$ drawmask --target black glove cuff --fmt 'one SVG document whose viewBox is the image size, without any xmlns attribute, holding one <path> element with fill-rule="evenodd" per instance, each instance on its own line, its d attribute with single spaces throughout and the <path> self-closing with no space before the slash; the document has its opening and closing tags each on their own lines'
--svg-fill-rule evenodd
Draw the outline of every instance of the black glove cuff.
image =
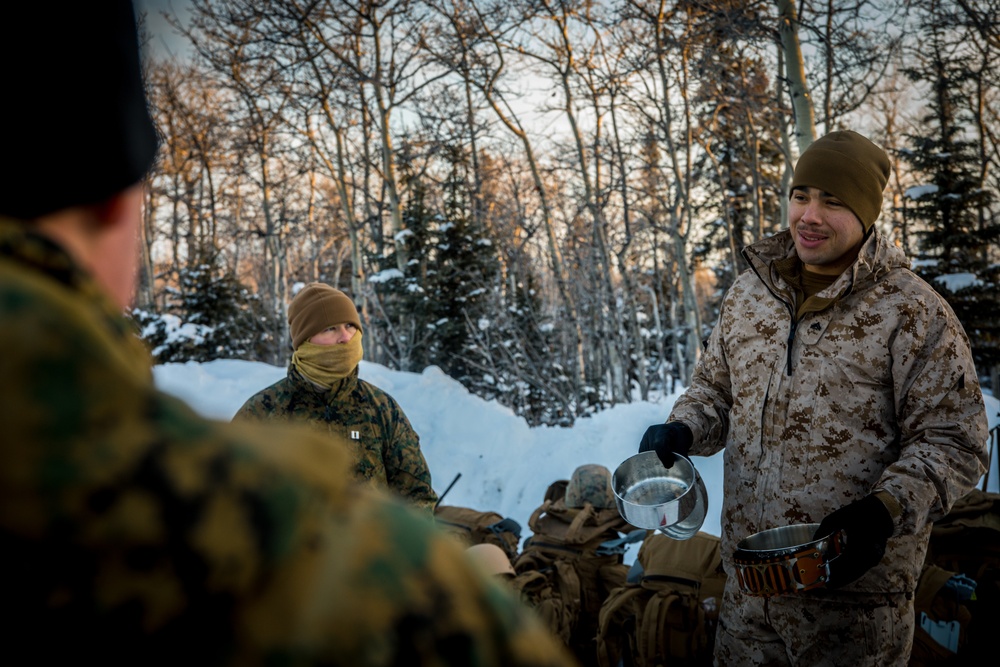
<svg viewBox="0 0 1000 667">
<path fill-rule="evenodd" d="M 675 432 L 675 442 L 674 451 L 687 457 L 693 444 L 693 434 L 691 430 L 685 423 L 677 421 L 667 422 L 666 426 L 671 427 Z"/>
<path fill-rule="evenodd" d="M 875 495 L 868 495 L 859 502 L 859 511 L 870 511 L 874 535 L 886 541 L 892 536 L 895 530 L 895 523 L 888 507 Z"/>
</svg>

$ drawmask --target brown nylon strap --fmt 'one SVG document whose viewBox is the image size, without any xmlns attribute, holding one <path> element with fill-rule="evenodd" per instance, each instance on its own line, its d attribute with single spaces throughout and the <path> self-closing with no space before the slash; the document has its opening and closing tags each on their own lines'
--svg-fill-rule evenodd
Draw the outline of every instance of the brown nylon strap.
<svg viewBox="0 0 1000 667">
<path fill-rule="evenodd" d="M 741 590 L 750 595 L 764 597 L 806 591 L 824 585 L 829 574 L 829 569 L 821 553 L 814 546 L 779 559 L 772 559 L 762 562 L 751 562 L 744 560 L 735 560 L 737 577 Z"/>
</svg>

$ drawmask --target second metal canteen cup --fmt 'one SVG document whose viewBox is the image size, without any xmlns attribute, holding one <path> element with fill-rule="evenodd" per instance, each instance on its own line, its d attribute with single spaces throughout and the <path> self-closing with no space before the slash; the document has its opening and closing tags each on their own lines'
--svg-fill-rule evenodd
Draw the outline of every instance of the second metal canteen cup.
<svg viewBox="0 0 1000 667">
<path fill-rule="evenodd" d="M 682 540 L 689 539 L 701 529 L 707 513 L 708 499 L 705 485 L 690 459 L 681 455 L 675 455 L 674 464 L 668 468 L 664 466 L 654 451 L 633 455 L 618 466 L 612 476 L 612 486 L 620 514 L 629 523 L 640 528 L 659 530 L 673 539 Z"/>
</svg>

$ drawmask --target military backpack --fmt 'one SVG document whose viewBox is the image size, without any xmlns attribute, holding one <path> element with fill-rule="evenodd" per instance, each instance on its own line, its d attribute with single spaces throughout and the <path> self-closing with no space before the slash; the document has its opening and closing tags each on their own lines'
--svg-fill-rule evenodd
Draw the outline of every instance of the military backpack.
<svg viewBox="0 0 1000 667">
<path fill-rule="evenodd" d="M 910 665 L 914 667 L 935 665 L 976 664 L 993 659 L 996 628 L 1000 627 L 1000 495 L 975 489 L 955 503 L 948 515 L 935 522 L 932 528 L 928 552 L 915 595 L 915 634 Z"/>
<path fill-rule="evenodd" d="M 466 546 L 472 546 L 478 544 L 493 544 L 501 548 L 512 562 L 518 555 L 521 533 L 521 525 L 514 520 L 493 511 L 482 511 L 465 507 L 449 505 L 438 505 L 434 511 L 436 524 L 457 538 Z"/>
<path fill-rule="evenodd" d="M 645 531 L 635 530 L 624 521 L 615 507 L 595 508 L 591 502 L 583 501 L 583 507 L 568 507 L 565 498 L 566 481 L 559 481 L 550 486 L 545 495 L 546 500 L 533 513 L 528 522 L 533 533 L 523 544 L 521 554 L 513 564 L 517 574 L 513 582 L 523 601 L 533 607 L 552 632 L 567 645 L 583 665 L 596 665 L 596 635 L 598 614 L 602 603 L 610 591 L 624 583 L 628 568 L 622 561 L 627 542 L 643 538 Z M 622 532 L 638 533 L 623 537 Z"/>
<path fill-rule="evenodd" d="M 715 634 L 726 578 L 722 565 L 718 538 L 701 531 L 685 542 L 676 540 L 651 530 L 642 545 L 625 585 L 611 592 L 600 611 L 597 644 L 598 663 L 602 667 L 647 667 L 665 665 L 711 665 Z"/>
</svg>

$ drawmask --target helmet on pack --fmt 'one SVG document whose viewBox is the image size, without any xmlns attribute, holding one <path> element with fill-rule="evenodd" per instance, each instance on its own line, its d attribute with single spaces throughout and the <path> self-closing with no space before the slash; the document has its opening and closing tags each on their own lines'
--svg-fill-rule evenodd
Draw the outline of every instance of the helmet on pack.
<svg viewBox="0 0 1000 667">
<path fill-rule="evenodd" d="M 611 483 L 611 474 L 608 468 L 597 464 L 586 464 L 578 467 L 574 472 L 566 488 L 565 497 L 566 507 L 581 508 L 588 502 L 596 509 L 607 509 L 616 507 L 615 497 L 612 492 Z"/>
<path fill-rule="evenodd" d="M 516 573 L 506 553 L 499 547 L 493 544 L 485 543 L 469 546 L 466 551 L 473 561 L 478 563 L 488 574 L 514 577 Z"/>
</svg>

